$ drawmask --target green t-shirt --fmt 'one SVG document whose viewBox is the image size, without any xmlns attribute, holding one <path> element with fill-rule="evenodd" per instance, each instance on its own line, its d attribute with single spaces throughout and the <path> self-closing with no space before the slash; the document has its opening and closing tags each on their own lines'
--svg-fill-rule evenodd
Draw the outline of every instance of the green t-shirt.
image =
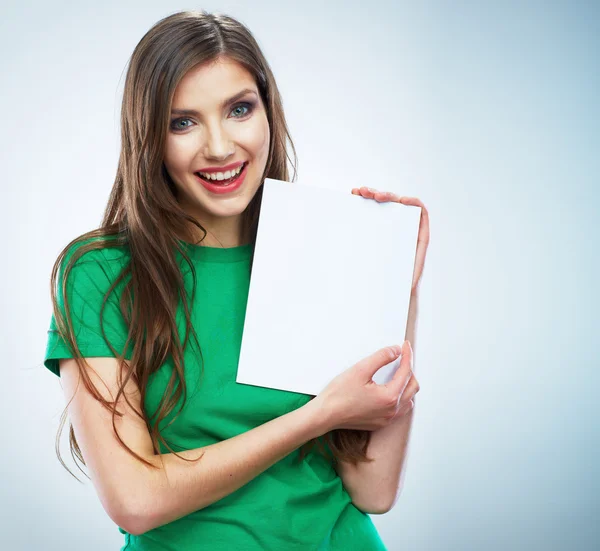
<svg viewBox="0 0 600 551">
<path fill-rule="evenodd" d="M 177 520 L 137 536 L 118 529 L 126 536 L 122 551 L 176 550 L 181 551 L 284 551 L 386 551 L 370 516 L 355 507 L 330 461 L 314 449 L 298 464 L 299 448 L 231 494 L 204 508 Z M 198 448 L 233 437 L 300 407 L 310 400 L 310 395 L 235 383 L 250 280 L 249 268 L 253 244 L 224 249 L 185 244 L 196 270 L 196 293 L 191 314 L 204 360 L 203 377 L 196 345 L 185 348 L 184 367 L 188 396 L 183 410 L 170 426 L 163 428 L 175 414 L 179 406 L 161 423 L 162 434 L 175 451 Z M 114 356 L 104 338 L 100 326 L 100 309 L 104 295 L 130 258 L 126 247 L 89 251 L 77 261 L 69 276 L 67 290 L 78 345 L 84 357 Z M 104 311 L 104 331 L 114 348 L 122 352 L 128 333 L 118 305 L 123 280 L 109 298 Z M 173 368 L 172 358 L 168 359 L 149 381 L 144 406 L 147 415 L 153 419 Z M 44 365 L 59 376 L 58 359 L 73 356 L 54 330 L 56 326 L 52 315 Z M 192 272 L 178 252 L 185 284 L 191 296 Z M 181 336 L 185 327 L 183 308 L 178 311 L 178 325 Z M 131 349 L 124 355 L 130 359 Z"/>
</svg>

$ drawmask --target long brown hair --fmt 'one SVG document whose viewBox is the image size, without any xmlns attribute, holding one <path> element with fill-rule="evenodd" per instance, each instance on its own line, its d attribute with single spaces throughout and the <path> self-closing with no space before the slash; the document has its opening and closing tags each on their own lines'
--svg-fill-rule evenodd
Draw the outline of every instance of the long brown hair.
<svg viewBox="0 0 600 551">
<path fill-rule="evenodd" d="M 211 14 L 203 10 L 178 12 L 161 19 L 142 38 L 131 56 L 126 77 L 121 114 L 121 148 L 116 177 L 100 227 L 75 238 L 60 253 L 53 267 L 51 277 L 51 298 L 58 332 L 72 350 L 85 386 L 112 414 L 113 427 L 119 441 L 132 455 L 149 466 L 154 466 L 131 450 L 119 437 L 115 422 L 116 404 L 121 396 L 128 381 L 133 380 L 139 387 L 143 406 L 149 379 L 169 356 L 173 359 L 174 369 L 158 409 L 156 422 L 151 424 L 145 412 L 141 414 L 150 432 L 155 452 L 160 454 L 159 441 L 174 454 L 158 430 L 160 422 L 171 413 L 181 397 L 185 400 L 187 394 L 183 366 L 183 351 L 191 335 L 200 349 L 196 333 L 191 325 L 188 299 L 175 250 L 179 251 L 193 272 L 193 266 L 179 239 L 193 241 L 191 227 L 195 226 L 206 236 L 205 228 L 182 210 L 177 200 L 176 188 L 163 163 L 163 157 L 172 101 L 176 87 L 185 74 L 195 66 L 225 56 L 239 63 L 253 75 L 265 106 L 271 135 L 268 160 L 263 176 L 289 182 L 286 159 L 291 160 L 296 179 L 296 152 L 286 124 L 281 98 L 272 72 L 251 32 L 237 20 L 222 14 Z M 119 301 L 121 312 L 128 328 L 127 341 L 122 352 L 111 347 L 121 366 L 123 376 L 114 402 L 106 401 L 91 382 L 75 339 L 66 294 L 66 280 L 73 265 L 88 251 L 113 247 L 127 247 L 130 259 L 104 297 L 101 318 L 108 297 L 120 283 L 124 283 Z M 301 445 L 299 459 L 303 458 L 315 444 L 321 453 L 327 453 L 321 440 L 325 441 L 334 460 L 371 461 L 366 455 L 370 431 L 337 429 Z M 243 214 L 243 230 L 251 242 L 255 242 L 263 188 L 262 184 Z M 181 299 L 186 320 L 185 343 L 178 336 L 175 313 Z M 69 449 L 78 468 L 77 460 L 86 465 L 70 422 Z M 64 318 L 57 302 L 57 281 L 65 255 L 71 257 L 64 268 L 61 290 L 65 311 Z M 56 442 L 56 450 L 60 463 L 74 476 L 60 456 L 59 443 L 68 408 L 68 404 L 61 416 Z M 288 139 L 294 154 L 294 162 L 287 154 L 286 144 Z M 124 354 L 130 345 L 132 349 L 130 362 L 125 362 Z"/>
</svg>

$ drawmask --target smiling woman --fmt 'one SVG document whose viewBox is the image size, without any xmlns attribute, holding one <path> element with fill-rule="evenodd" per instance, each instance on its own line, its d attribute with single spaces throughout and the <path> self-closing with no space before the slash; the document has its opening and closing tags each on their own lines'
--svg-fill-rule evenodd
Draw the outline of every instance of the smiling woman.
<svg viewBox="0 0 600 551">
<path fill-rule="evenodd" d="M 185 74 L 175 90 L 171 114 L 184 115 L 171 120 L 166 141 L 164 165 L 175 185 L 179 202 L 189 215 L 198 219 L 210 234 L 206 242 L 224 246 L 238 246 L 243 213 L 261 185 L 269 153 L 270 132 L 267 114 L 253 75 L 238 62 L 223 55 L 215 59 L 198 65 Z M 234 179 L 230 171 L 243 165 L 243 171 Z M 244 236 L 244 243 L 249 242 L 249 236 Z"/>
<path fill-rule="evenodd" d="M 125 536 L 124 549 L 131 551 L 168 549 L 225 551 L 386 550 L 367 513 L 385 512 L 391 496 L 347 490 L 335 466 L 368 462 L 366 450 L 372 428 L 385 425 L 378 417 L 397 411 L 397 397 L 376 393 L 362 366 L 340 381 L 325 401 L 307 395 L 235 383 L 264 178 L 288 181 L 286 143 L 290 139 L 275 79 L 251 32 L 234 18 L 200 11 L 185 11 L 168 16 L 155 24 L 135 47 L 127 73 L 121 112 L 121 152 L 115 181 L 101 226 L 74 239 L 61 251 L 51 274 L 53 309 L 44 365 L 61 378 L 67 404 L 60 427 L 69 413 L 72 453 L 88 469 L 102 505 Z M 384 350 L 374 359 L 388 363 L 390 350 Z"/>
</svg>

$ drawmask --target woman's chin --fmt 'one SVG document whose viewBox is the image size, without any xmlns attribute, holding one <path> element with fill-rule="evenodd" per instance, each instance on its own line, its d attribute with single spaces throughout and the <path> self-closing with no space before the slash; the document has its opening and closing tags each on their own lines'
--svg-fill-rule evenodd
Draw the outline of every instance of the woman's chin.
<svg viewBox="0 0 600 551">
<path fill-rule="evenodd" d="M 214 217 L 228 217 L 237 216 L 244 212 L 250 201 L 244 194 L 227 197 L 219 197 L 215 199 L 207 199 L 206 197 L 198 198 L 194 201 L 194 210 L 200 213 L 205 213 Z"/>
</svg>

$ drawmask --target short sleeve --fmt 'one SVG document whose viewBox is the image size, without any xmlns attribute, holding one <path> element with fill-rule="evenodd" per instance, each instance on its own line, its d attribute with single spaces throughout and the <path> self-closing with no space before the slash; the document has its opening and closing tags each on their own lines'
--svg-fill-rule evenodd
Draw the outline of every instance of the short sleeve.
<svg viewBox="0 0 600 551">
<path fill-rule="evenodd" d="M 67 277 L 66 296 L 70 309 L 71 321 L 76 342 L 83 357 L 116 357 L 108 343 L 119 353 L 122 353 L 127 339 L 127 326 L 121 313 L 119 304 L 124 282 L 120 281 L 108 298 L 102 314 L 103 334 L 101 322 L 101 309 L 105 295 L 125 265 L 127 258 L 123 252 L 112 248 L 88 251 L 79 258 L 72 267 Z M 44 364 L 50 371 L 59 376 L 59 359 L 75 357 L 73 352 L 58 332 L 54 314 L 52 314 L 48 333 Z M 58 280 L 57 302 L 62 315 L 65 316 L 64 298 L 62 294 L 63 271 L 74 251 L 70 250 L 61 263 Z M 131 345 L 125 355 L 126 359 L 131 359 Z"/>
</svg>

